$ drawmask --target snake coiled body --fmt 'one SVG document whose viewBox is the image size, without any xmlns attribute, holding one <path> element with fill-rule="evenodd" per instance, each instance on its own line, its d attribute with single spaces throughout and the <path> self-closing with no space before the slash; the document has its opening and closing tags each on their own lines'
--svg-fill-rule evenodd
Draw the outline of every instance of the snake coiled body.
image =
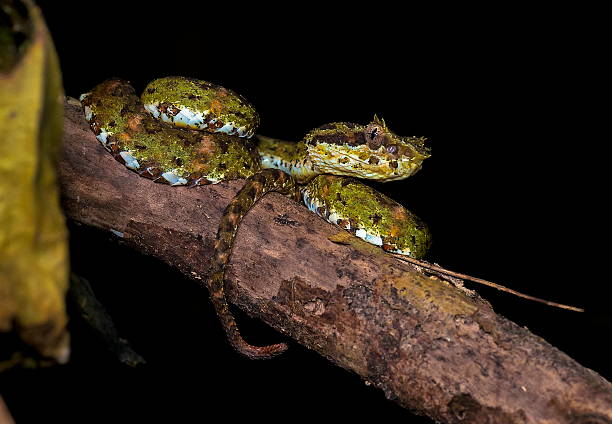
<svg viewBox="0 0 612 424">
<path fill-rule="evenodd" d="M 213 304 L 231 343 L 239 352 L 253 359 L 269 358 L 285 350 L 285 344 L 258 347 L 252 346 L 242 339 L 225 297 L 224 278 L 225 268 L 230 259 L 233 240 L 241 220 L 253 204 L 268 192 L 277 191 L 303 202 L 308 208 L 328 221 L 385 250 L 418 258 L 423 256 L 430 243 L 427 227 L 413 214 L 398 203 L 351 177 L 388 181 L 406 178 L 420 169 L 423 160 L 430 155 L 423 138 L 398 136 L 389 130 L 383 121 L 376 118 L 368 125 L 339 122 L 324 125 L 311 131 L 297 144 L 260 136 L 257 147 L 249 140 L 255 133 L 260 118 L 247 100 L 228 89 L 207 82 L 179 77 L 167 77 L 150 82 L 139 99 L 128 82 L 116 79 L 105 81 L 81 97 L 85 116 L 100 143 L 120 162 L 143 177 L 165 184 L 194 186 L 217 183 L 224 180 L 247 178 L 245 185 L 227 207 L 220 223 L 207 287 Z"/>
</svg>

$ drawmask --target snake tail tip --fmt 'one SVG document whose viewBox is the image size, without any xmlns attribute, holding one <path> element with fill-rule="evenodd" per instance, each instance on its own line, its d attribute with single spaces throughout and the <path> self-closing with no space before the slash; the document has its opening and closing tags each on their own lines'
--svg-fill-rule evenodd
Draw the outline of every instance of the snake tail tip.
<svg viewBox="0 0 612 424">
<path fill-rule="evenodd" d="M 283 353 L 288 349 L 288 345 L 284 343 L 275 344 L 261 347 L 255 346 L 250 345 L 245 342 L 245 343 L 238 346 L 234 346 L 237 351 L 243 355 L 250 359 L 257 360 L 261 360 L 270 359 L 275 357 Z"/>
</svg>

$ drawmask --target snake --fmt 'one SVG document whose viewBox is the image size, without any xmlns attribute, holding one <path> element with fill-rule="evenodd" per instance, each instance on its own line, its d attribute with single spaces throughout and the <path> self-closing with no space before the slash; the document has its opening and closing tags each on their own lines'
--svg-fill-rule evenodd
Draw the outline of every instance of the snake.
<svg viewBox="0 0 612 424">
<path fill-rule="evenodd" d="M 245 184 L 227 206 L 220 221 L 206 286 L 212 303 L 230 343 L 236 351 L 251 359 L 267 359 L 284 352 L 288 347 L 283 343 L 255 347 L 243 339 L 228 304 L 225 293 L 225 270 L 231 256 L 233 241 L 242 218 L 259 199 L 269 192 L 278 192 L 304 204 L 307 208 L 327 221 L 386 251 L 418 259 L 424 256 L 432 240 L 426 224 L 401 204 L 359 181 L 363 179 L 385 182 L 404 179 L 418 171 L 431 153 L 425 138 L 400 136 L 391 131 L 383 120 L 375 116 L 370 123 L 332 122 L 312 129 L 298 143 L 256 135 L 260 119 L 254 107 L 246 98 L 223 86 L 192 78 L 172 76 L 151 80 L 139 97 L 129 82 L 117 78 L 106 80 L 80 96 L 85 118 L 98 141 L 119 162 L 142 177 L 167 185 L 194 187 L 236 179 L 246 179 Z"/>
</svg>

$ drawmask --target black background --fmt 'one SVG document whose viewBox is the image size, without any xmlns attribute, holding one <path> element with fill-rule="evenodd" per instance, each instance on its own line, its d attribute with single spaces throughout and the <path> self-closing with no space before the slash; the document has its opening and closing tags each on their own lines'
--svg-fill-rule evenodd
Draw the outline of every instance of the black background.
<svg viewBox="0 0 612 424">
<path fill-rule="evenodd" d="M 229 4 L 154 5 L 147 2 L 40 2 L 61 59 L 66 94 L 76 97 L 110 76 L 128 78 L 139 91 L 154 77 L 179 74 L 209 80 L 239 92 L 255 104 L 263 121 L 259 133 L 298 141 L 309 129 L 331 121 L 368 122 L 376 112 L 399 134 L 428 136 L 433 154 L 418 174 L 406 180 L 375 186 L 411 209 L 429 224 L 435 241 L 428 259 L 451 269 L 486 278 L 533 295 L 587 308 L 583 314 L 559 310 L 467 283 L 492 303 L 497 312 L 528 328 L 602 376 L 612 378 L 607 340 L 612 332 L 612 317 L 605 298 L 609 277 L 596 269 L 607 263 L 595 260 L 593 239 L 604 239 L 596 217 L 608 193 L 588 191 L 602 182 L 593 173 L 599 135 L 590 133 L 597 118 L 592 106 L 598 99 L 598 57 L 586 32 L 569 22 L 525 11 L 462 10 L 481 17 L 446 19 L 376 6 L 355 10 L 288 4 L 270 10 Z M 73 322 L 73 361 L 69 366 L 41 371 L 14 371 L 5 379 L 4 396 L 18 422 L 37 421 L 39 417 L 66 422 L 145 419 L 187 422 L 204 419 L 219 413 L 239 418 L 249 416 L 278 422 L 295 417 L 356 419 L 373 414 L 382 419 L 411 419 L 411 415 L 354 376 L 294 343 L 282 358 L 256 363 L 239 357 L 227 345 L 205 294 L 175 271 L 117 244 L 109 235 L 72 226 L 73 267 L 91 281 L 98 296 L 112 314 L 121 333 L 149 363 L 137 371 L 119 365 L 77 321 Z M 239 323 L 252 342 L 277 342 L 281 336 L 237 311 Z M 444 10 L 446 18 L 458 11 Z"/>
</svg>

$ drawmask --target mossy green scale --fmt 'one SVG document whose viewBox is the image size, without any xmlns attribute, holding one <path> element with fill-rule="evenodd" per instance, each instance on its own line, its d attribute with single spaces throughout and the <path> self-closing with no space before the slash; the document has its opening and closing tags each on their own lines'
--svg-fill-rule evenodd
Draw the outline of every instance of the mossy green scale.
<svg viewBox="0 0 612 424">
<path fill-rule="evenodd" d="M 97 133 L 104 131 L 108 133 L 106 145 L 116 157 L 120 151 L 127 151 L 139 162 L 141 170 L 148 168 L 158 169 L 161 173 L 171 171 L 180 177 L 190 180 L 203 178 L 209 182 L 218 182 L 226 179 L 247 178 L 259 170 L 259 159 L 256 150 L 250 142 L 224 134 L 211 134 L 199 131 L 176 128 L 153 118 L 146 112 L 131 86 L 121 80 L 109 80 L 99 85 L 83 99 L 83 105 L 91 111 L 91 125 Z"/>
<path fill-rule="evenodd" d="M 189 108 L 192 112 L 207 114 L 208 119 L 216 118 L 224 122 L 233 122 L 236 127 L 244 127 L 249 131 L 254 131 L 259 124 L 259 117 L 254 107 L 243 97 L 229 89 L 206 81 L 174 76 L 157 79 L 148 84 L 141 96 L 143 104 L 158 103 L 171 104 L 179 108 Z"/>
<path fill-rule="evenodd" d="M 309 194 L 323 204 L 328 213 L 333 213 L 350 222 L 352 230 L 359 227 L 371 234 L 381 236 L 383 246 L 388 245 L 395 249 L 404 251 L 409 250 L 412 257 L 419 258 L 423 257 L 431 243 L 430 234 L 427 227 L 418 217 L 390 198 L 357 180 L 328 175 L 321 175 L 312 180 L 307 187 Z"/>
</svg>

